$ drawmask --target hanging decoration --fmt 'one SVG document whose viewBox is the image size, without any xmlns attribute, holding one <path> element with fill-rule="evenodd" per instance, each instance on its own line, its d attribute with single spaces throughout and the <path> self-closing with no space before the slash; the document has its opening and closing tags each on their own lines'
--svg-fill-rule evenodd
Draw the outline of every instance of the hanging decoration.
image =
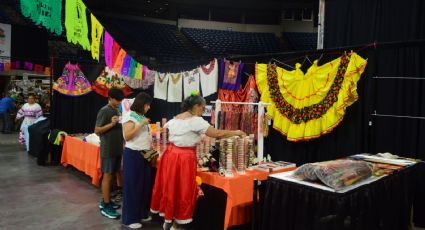
<svg viewBox="0 0 425 230">
<path fill-rule="evenodd" d="M 90 50 L 90 43 L 88 37 L 88 27 L 86 17 L 86 7 L 82 0 L 66 0 L 65 18 L 65 22 L 66 32 L 68 42 L 75 44 L 80 44 L 84 50 Z"/>
<path fill-rule="evenodd" d="M 112 70 L 113 71 L 121 74 L 121 71 L 123 66 L 124 60 L 127 55 L 126 51 L 124 49 L 120 49 L 117 56 L 116 57 L 114 61 L 114 62 Z"/>
<path fill-rule="evenodd" d="M 89 14 L 91 15 L 91 37 L 92 41 L 91 46 L 91 52 L 93 59 L 94 59 L 99 61 L 100 49 L 100 43 L 103 33 L 103 27 L 96 18 L 93 14 Z M 106 54 L 105 57 L 106 59 Z"/>
<path fill-rule="evenodd" d="M 112 53 L 114 41 L 112 37 L 109 33 L 109 32 L 105 30 L 104 37 L 104 50 L 105 62 L 108 67 L 111 68 L 113 67 L 113 59 L 112 61 L 113 51 Z"/>
<path fill-rule="evenodd" d="M 221 87 L 222 89 L 233 90 L 239 90 L 241 86 L 241 75 L 243 68 L 244 64 L 240 62 L 235 62 L 223 59 L 221 62 L 221 71 L 220 75 L 222 78 L 222 83 Z"/>
<path fill-rule="evenodd" d="M 37 25 L 42 25 L 49 31 L 57 35 L 61 35 L 63 30 L 62 25 L 62 0 L 21 0 L 20 2 L 22 14 L 26 17 L 30 17 L 33 22 Z"/>
<path fill-rule="evenodd" d="M 184 98 L 186 98 L 190 96 L 192 92 L 197 91 L 195 92 L 199 92 L 199 86 L 200 82 L 199 77 L 199 73 L 198 69 L 195 69 L 191 71 L 187 71 L 183 73 L 183 82 L 184 94 Z"/>
<path fill-rule="evenodd" d="M 122 90 L 125 96 L 129 95 L 132 92 L 130 88 L 125 83 L 123 79 L 123 76 L 111 70 L 106 66 L 102 72 L 100 74 L 94 83 L 92 87 L 95 92 L 102 96 L 107 97 L 108 97 L 108 93 L 111 88 L 117 88 Z"/>
<path fill-rule="evenodd" d="M 182 93 L 183 95 L 182 88 L 182 83 L 183 77 L 182 79 L 183 74 L 181 73 L 173 73 L 169 75 L 168 92 L 168 97 L 167 101 L 170 102 L 182 102 Z"/>
<path fill-rule="evenodd" d="M 121 74 L 125 76 L 128 76 L 130 71 L 131 59 L 132 59 L 130 55 L 128 54 L 126 54 L 123 60 L 122 66 L 121 69 Z"/>
<path fill-rule="evenodd" d="M 204 97 L 210 96 L 211 95 L 217 92 L 218 72 L 218 66 L 216 58 L 207 65 L 203 65 L 198 68 L 198 72 L 200 73 L 200 78 L 202 93 Z"/>
<path fill-rule="evenodd" d="M 257 84 L 261 95 L 261 101 L 272 104 L 267 109 L 267 115 L 273 119 L 273 127 L 284 135 L 291 141 L 300 141 L 313 139 L 330 132 L 342 121 L 346 108 L 351 105 L 358 99 L 357 90 L 357 83 L 368 62 L 355 53 L 345 54 L 338 58 L 319 67 L 316 60 L 305 74 L 300 70 L 301 65 L 297 64 L 296 69 L 292 71 L 288 71 L 273 64 L 256 64 L 256 71 Z"/>
<path fill-rule="evenodd" d="M 63 70 L 62 74 L 56 81 L 53 86 L 53 89 L 62 94 L 70 96 L 81 96 L 91 92 L 91 87 L 90 83 L 86 78 L 78 65 L 79 64 L 72 64 L 68 62 L 65 66 Z"/>
</svg>

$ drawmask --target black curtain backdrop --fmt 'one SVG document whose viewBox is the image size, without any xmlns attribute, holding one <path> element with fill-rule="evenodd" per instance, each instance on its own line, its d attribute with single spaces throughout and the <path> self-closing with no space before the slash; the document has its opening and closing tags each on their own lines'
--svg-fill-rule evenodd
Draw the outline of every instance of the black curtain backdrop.
<svg viewBox="0 0 425 230">
<path fill-rule="evenodd" d="M 425 2 L 420 0 L 408 0 L 404 1 L 390 0 L 327 0 L 326 4 L 325 27 L 325 47 L 327 48 L 377 42 L 407 41 L 425 38 Z M 425 86 L 425 43 L 415 45 L 397 44 L 392 46 L 378 47 L 369 50 L 369 61 L 367 74 L 363 76 L 361 88 L 368 89 L 370 93 L 360 98 L 360 105 L 367 103 L 366 107 L 381 114 L 417 116 L 425 117 L 425 96 L 422 90 Z M 365 118 L 353 131 L 361 135 L 370 135 L 369 149 L 365 146 L 359 146 L 359 150 L 375 152 L 383 152 L 388 151 L 400 155 L 425 159 L 425 145 L 423 141 L 425 134 L 425 121 L 420 119 L 395 118 L 387 117 L 369 117 L 371 110 L 361 110 L 360 114 Z M 409 77 L 424 78 L 424 80 L 386 79 L 370 79 L 374 76 L 383 77 Z M 373 122 L 368 133 L 364 133 L 361 129 L 369 119 Z M 369 101 L 365 96 L 374 99 Z"/>
<path fill-rule="evenodd" d="M 265 143 L 266 154 L 270 154 L 274 160 L 285 160 L 302 164 L 308 162 L 322 161 L 364 152 L 374 153 L 387 151 L 399 155 L 425 159 L 425 144 L 421 141 L 425 135 L 425 120 L 416 119 L 375 117 L 370 115 L 375 111 L 381 114 L 420 116 L 425 116 L 425 104 L 422 89 L 425 85 L 425 80 L 419 80 L 375 79 L 374 76 L 385 77 L 425 77 L 424 53 L 425 49 L 425 42 L 413 44 L 407 41 L 425 38 L 425 14 L 421 13 L 425 10 L 425 2 L 418 0 L 397 1 L 393 0 L 327 0 L 325 12 L 325 49 L 355 46 L 377 42 L 377 47 L 372 46 L 357 52 L 364 58 L 368 58 L 368 65 L 358 84 L 359 100 L 347 109 L 343 122 L 329 134 L 312 141 L 296 143 L 287 141 L 281 134 L 270 128 L 270 134 Z M 325 54 L 319 64 L 334 58 L 338 55 Z M 284 55 L 278 60 L 291 60 L 290 55 Z M 383 42 L 394 42 L 394 45 L 378 46 Z M 311 55 L 309 59 L 314 59 L 318 55 Z M 302 57 L 294 61 L 303 62 Z"/>
</svg>

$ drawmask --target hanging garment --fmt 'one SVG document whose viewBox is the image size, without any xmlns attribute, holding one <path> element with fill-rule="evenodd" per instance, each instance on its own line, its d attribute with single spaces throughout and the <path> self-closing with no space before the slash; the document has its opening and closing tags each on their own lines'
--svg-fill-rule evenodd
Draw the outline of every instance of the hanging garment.
<svg viewBox="0 0 425 230">
<path fill-rule="evenodd" d="M 104 37 L 104 48 L 105 62 L 108 67 L 111 68 L 113 67 L 113 63 L 112 58 L 113 52 L 112 52 L 114 41 L 110 34 L 106 31 L 105 30 Z"/>
<path fill-rule="evenodd" d="M 65 19 L 65 25 L 66 29 L 67 41 L 74 44 L 80 44 L 84 50 L 90 50 L 90 43 L 88 37 L 88 28 L 86 16 L 86 6 L 82 0 L 66 0 Z"/>
<path fill-rule="evenodd" d="M 100 43 L 103 33 L 103 27 L 95 17 L 93 14 L 89 14 L 91 15 L 91 39 L 92 37 L 91 50 L 92 58 L 99 61 L 100 49 Z"/>
<path fill-rule="evenodd" d="M 267 107 L 267 115 L 273 119 L 273 127 L 284 135 L 291 141 L 300 141 L 313 139 L 330 132 L 341 122 L 344 116 L 346 108 L 352 104 L 358 99 L 357 90 L 357 83 L 368 62 L 355 53 L 349 54 L 345 54 L 338 58 L 321 66 L 317 66 L 317 61 L 311 66 L 305 74 L 300 69 L 300 64 L 296 64 L 296 69 L 291 71 L 286 70 L 271 64 L 256 64 L 256 71 L 257 83 L 261 96 L 261 101 L 272 104 Z"/>
<path fill-rule="evenodd" d="M 222 104 L 220 109 L 226 113 L 227 117 L 225 117 L 227 124 L 226 128 L 233 129 L 239 129 L 249 134 L 253 134 L 257 135 L 258 117 L 257 106 L 253 105 L 242 105 Z M 248 80 L 244 88 L 237 91 L 220 89 L 218 94 L 218 98 L 222 101 L 235 102 L 246 102 L 257 103 L 259 100 L 259 95 L 256 84 L 255 78 L 251 75 Z M 230 118 L 234 119 L 236 116 L 237 120 L 227 120 Z"/>
<path fill-rule="evenodd" d="M 91 84 L 86 78 L 77 64 L 67 63 L 64 68 L 61 77 L 59 77 L 53 85 L 53 89 L 62 94 L 70 96 L 79 96 L 84 95 L 92 91 Z"/>
<path fill-rule="evenodd" d="M 92 87 L 95 92 L 102 96 L 107 97 L 108 97 L 108 93 L 111 88 L 116 88 L 121 89 L 125 96 L 129 95 L 131 93 L 131 89 L 125 83 L 123 79 L 123 76 L 111 70 L 106 66 L 102 71 L 94 83 Z"/>
<path fill-rule="evenodd" d="M 63 30 L 62 25 L 62 0 L 21 0 L 20 2 L 22 14 L 26 17 L 30 17 L 36 25 L 42 25 L 48 30 L 52 33 L 54 33 L 57 35 L 61 35 Z"/>
<path fill-rule="evenodd" d="M 208 65 L 198 67 L 198 71 L 200 74 L 200 78 L 202 93 L 203 96 L 206 97 L 213 94 L 217 92 L 218 76 L 218 66 L 217 59 L 213 59 Z"/>
<path fill-rule="evenodd" d="M 182 102 L 182 94 L 183 96 L 182 87 L 182 83 L 183 77 L 182 79 L 183 74 L 181 73 L 173 73 L 169 75 L 168 92 L 168 97 L 167 101 L 170 102 Z"/>
<path fill-rule="evenodd" d="M 167 86 L 169 75 L 170 74 L 161 73 L 156 76 L 155 75 L 154 93 L 154 98 L 165 100 L 167 100 Z"/>
<path fill-rule="evenodd" d="M 239 90 L 241 86 L 241 75 L 243 68 L 244 64 L 240 62 L 235 62 L 227 60 L 226 61 L 225 59 L 221 61 L 221 68 L 220 75 L 222 78 L 222 84 L 220 88 L 222 89 L 233 90 Z"/>
<path fill-rule="evenodd" d="M 199 78 L 199 73 L 198 69 L 193 69 L 195 70 L 184 72 L 183 74 L 183 78 L 184 94 L 184 98 L 186 98 L 190 96 L 192 92 L 197 91 L 195 92 L 199 92 L 199 83 L 200 85 Z"/>
</svg>

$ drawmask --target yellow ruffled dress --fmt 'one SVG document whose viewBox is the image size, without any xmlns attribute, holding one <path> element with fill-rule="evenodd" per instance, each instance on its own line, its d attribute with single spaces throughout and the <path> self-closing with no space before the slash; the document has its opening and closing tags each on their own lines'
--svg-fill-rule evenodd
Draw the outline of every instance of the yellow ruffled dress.
<svg viewBox="0 0 425 230">
<path fill-rule="evenodd" d="M 316 60 L 313 64 L 305 73 L 300 69 L 301 65 L 296 63 L 296 70 L 289 71 L 272 64 L 256 64 L 256 79 L 258 88 L 261 94 L 261 101 L 272 104 L 267 109 L 267 116 L 273 119 L 273 127 L 287 137 L 288 141 L 303 141 L 313 139 L 330 132 L 342 121 L 346 108 L 351 105 L 358 99 L 357 88 L 357 83 L 366 66 L 367 61 L 353 52 L 348 54 L 344 54 L 340 57 L 323 65 L 318 66 Z"/>
</svg>

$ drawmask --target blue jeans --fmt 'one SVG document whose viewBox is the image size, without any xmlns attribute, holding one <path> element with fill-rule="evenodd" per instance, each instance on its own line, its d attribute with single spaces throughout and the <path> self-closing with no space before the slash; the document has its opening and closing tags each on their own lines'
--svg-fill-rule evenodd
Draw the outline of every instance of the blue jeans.
<svg viewBox="0 0 425 230">
<path fill-rule="evenodd" d="M 0 113 L 0 115 L 3 123 L 2 132 L 5 133 L 10 133 L 12 131 L 11 128 L 11 124 L 12 126 L 11 122 L 10 115 L 8 112 L 4 112 Z"/>
</svg>

